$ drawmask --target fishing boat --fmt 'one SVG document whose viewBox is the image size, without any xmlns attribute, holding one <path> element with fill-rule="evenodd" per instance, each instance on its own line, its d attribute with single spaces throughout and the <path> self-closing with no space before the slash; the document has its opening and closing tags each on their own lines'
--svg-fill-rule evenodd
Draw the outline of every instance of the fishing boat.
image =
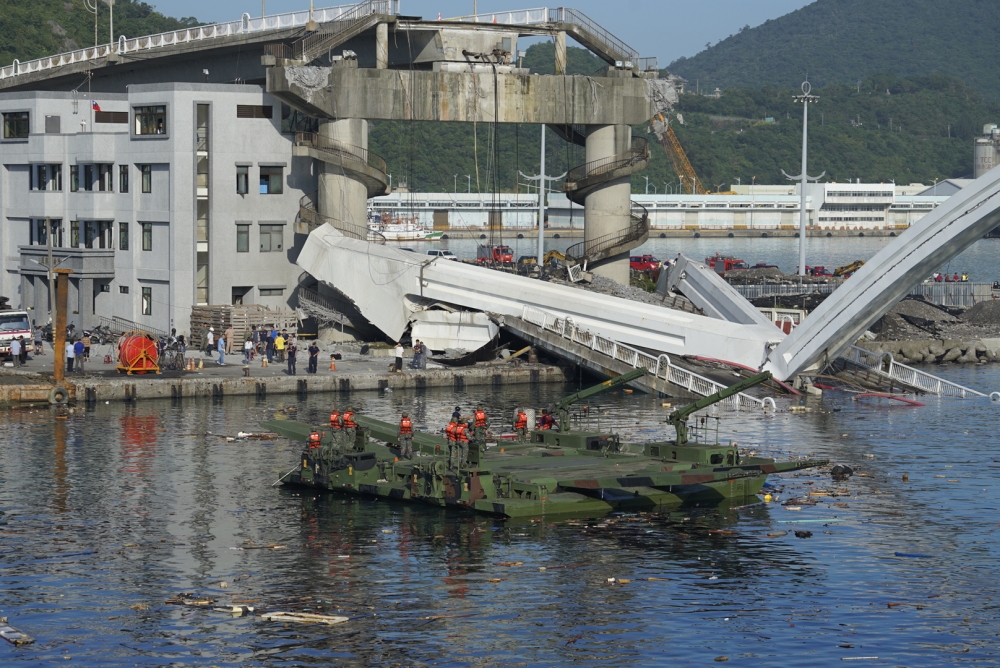
<svg viewBox="0 0 1000 668">
<path fill-rule="evenodd" d="M 430 229 L 420 224 L 416 217 L 408 218 L 393 217 L 387 213 L 373 213 L 369 212 L 368 227 L 370 231 L 380 234 L 388 241 L 405 241 L 438 240 L 443 236 L 443 232 Z"/>
</svg>

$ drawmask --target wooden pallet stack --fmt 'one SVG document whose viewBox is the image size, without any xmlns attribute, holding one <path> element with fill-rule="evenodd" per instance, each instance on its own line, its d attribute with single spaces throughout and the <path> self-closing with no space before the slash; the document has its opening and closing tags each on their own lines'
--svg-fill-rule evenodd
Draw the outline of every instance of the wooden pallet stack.
<svg viewBox="0 0 1000 668">
<path fill-rule="evenodd" d="M 296 312 L 291 310 L 273 310 L 260 304 L 234 305 L 205 305 L 192 307 L 190 345 L 199 348 L 204 345 L 205 335 L 209 327 L 215 327 L 216 338 L 220 335 L 231 325 L 234 330 L 234 338 L 237 346 L 241 346 L 251 328 L 258 326 L 272 326 L 295 334 L 300 323 Z"/>
</svg>

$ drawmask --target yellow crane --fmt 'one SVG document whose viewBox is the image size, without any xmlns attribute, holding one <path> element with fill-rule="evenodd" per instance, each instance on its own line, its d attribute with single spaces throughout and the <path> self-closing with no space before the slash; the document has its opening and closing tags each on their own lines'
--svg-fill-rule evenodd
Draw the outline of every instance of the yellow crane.
<svg viewBox="0 0 1000 668">
<path fill-rule="evenodd" d="M 673 129 L 666 118 L 661 112 L 651 120 L 651 125 L 667 156 L 674 170 L 681 180 L 681 191 L 700 195 L 713 194 L 704 188 Z M 714 194 L 736 194 L 732 190 Z"/>
</svg>

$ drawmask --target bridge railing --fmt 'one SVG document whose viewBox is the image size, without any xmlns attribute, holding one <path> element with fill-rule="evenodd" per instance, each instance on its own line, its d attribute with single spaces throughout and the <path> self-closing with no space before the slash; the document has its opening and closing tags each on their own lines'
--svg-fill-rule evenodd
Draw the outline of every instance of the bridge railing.
<svg viewBox="0 0 1000 668">
<path fill-rule="evenodd" d="M 295 144 L 301 146 L 307 146 L 318 150 L 337 155 L 343 159 L 359 161 L 384 174 L 387 170 L 387 161 L 377 154 L 364 148 L 344 143 L 317 133 L 299 132 L 295 136 Z"/>
<path fill-rule="evenodd" d="M 983 397 L 987 395 L 895 361 L 891 353 L 876 353 L 857 346 L 850 346 L 840 357 L 859 366 L 868 369 L 886 378 L 896 380 L 909 386 L 919 388 L 928 393 L 940 396 L 950 396 L 964 398 L 975 396 Z"/>
<path fill-rule="evenodd" d="M 583 179 L 611 173 L 618 169 L 640 163 L 650 158 L 648 142 L 644 137 L 633 137 L 628 151 L 582 164 L 569 170 L 565 180 L 566 183 L 576 182 Z"/>
<path fill-rule="evenodd" d="M 15 61 L 10 65 L 0 68 L 0 80 L 24 74 L 42 71 L 74 63 L 89 61 L 115 54 L 130 54 L 157 48 L 243 34 L 250 34 L 264 31 L 303 27 L 312 19 L 321 24 L 339 20 L 357 5 L 352 4 L 311 10 L 305 10 L 254 18 L 245 13 L 240 20 L 192 27 L 130 39 L 122 36 L 114 43 L 105 44 L 23 62 Z M 392 13 L 398 13 L 399 0 L 387 0 L 382 4 L 391 5 Z"/>
<path fill-rule="evenodd" d="M 577 327 L 571 318 L 561 318 L 536 307 L 523 306 L 521 320 L 558 335 L 572 342 L 589 348 L 595 352 L 636 368 L 644 368 L 655 377 L 702 396 L 708 396 L 725 388 L 726 386 L 700 375 L 671 364 L 669 356 L 665 354 L 656 356 Z M 724 406 L 737 410 L 763 409 L 765 401 L 740 392 L 720 403 Z"/>
</svg>

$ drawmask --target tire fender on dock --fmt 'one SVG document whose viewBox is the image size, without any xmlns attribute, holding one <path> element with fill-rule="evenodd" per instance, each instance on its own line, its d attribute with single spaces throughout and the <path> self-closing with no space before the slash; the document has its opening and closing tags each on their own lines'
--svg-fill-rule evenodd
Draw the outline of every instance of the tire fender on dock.
<svg viewBox="0 0 1000 668">
<path fill-rule="evenodd" d="M 58 385 L 53 386 L 48 395 L 48 400 L 50 404 L 59 406 L 67 404 L 69 400 L 69 392 L 65 387 Z"/>
</svg>

